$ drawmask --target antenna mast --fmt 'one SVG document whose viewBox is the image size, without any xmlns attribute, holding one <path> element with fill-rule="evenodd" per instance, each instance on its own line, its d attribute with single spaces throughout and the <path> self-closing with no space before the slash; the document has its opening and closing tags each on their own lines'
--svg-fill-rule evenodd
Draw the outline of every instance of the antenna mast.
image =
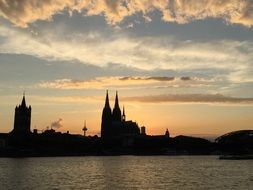
<svg viewBox="0 0 253 190">
<path fill-rule="evenodd" d="M 86 120 L 84 120 L 84 126 L 82 130 L 83 130 L 84 136 L 86 136 L 86 133 L 88 129 L 87 130 L 86 124 Z"/>
</svg>

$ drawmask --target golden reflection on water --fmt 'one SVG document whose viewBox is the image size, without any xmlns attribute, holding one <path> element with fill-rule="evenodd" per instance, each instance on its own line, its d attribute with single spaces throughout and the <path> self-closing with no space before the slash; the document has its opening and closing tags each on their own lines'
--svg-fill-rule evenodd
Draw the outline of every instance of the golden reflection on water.
<svg viewBox="0 0 253 190">
<path fill-rule="evenodd" d="M 1 189 L 172 189 L 176 188 L 181 189 L 248 189 L 253 186 L 253 165 L 252 161 L 230 161 L 220 160 L 215 156 L 122 156 L 108 157 L 70 157 L 36 158 L 20 158 L 16 159 L 6 158 L 0 158 L 0 185 Z"/>
</svg>

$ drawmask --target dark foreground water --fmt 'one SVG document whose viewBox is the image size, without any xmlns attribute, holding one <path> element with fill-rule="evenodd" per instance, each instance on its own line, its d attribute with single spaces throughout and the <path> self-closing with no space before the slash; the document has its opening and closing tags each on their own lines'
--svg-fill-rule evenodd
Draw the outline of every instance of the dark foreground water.
<svg viewBox="0 0 253 190">
<path fill-rule="evenodd" d="M 217 156 L 125 156 L 116 156 L 114 157 L 67 157 L 33 158 L 0 158 L 0 189 L 79 189 L 170 189 L 227 189 L 253 189 L 253 160 L 232 161 L 230 160 L 219 160 Z"/>
</svg>

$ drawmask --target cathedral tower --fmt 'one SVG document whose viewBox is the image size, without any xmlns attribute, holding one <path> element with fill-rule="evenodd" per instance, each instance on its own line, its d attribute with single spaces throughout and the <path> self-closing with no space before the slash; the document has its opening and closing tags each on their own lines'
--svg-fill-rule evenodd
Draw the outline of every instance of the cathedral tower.
<svg viewBox="0 0 253 190">
<path fill-rule="evenodd" d="M 102 138 L 106 137 L 111 136 L 111 129 L 112 115 L 110 106 L 109 101 L 108 90 L 107 90 L 105 102 L 105 105 L 103 109 L 102 115 L 101 132 L 101 136 Z"/>
<path fill-rule="evenodd" d="M 118 95 L 117 91 L 116 90 L 116 95 L 114 109 L 113 110 L 112 117 L 113 121 L 121 122 L 121 118 L 122 120 L 121 115 L 121 111 L 119 106 Z"/>
<path fill-rule="evenodd" d="M 118 94 L 116 90 L 115 104 L 112 112 L 109 103 L 108 90 L 106 94 L 105 105 L 102 114 L 101 132 L 101 136 L 103 139 L 110 140 L 114 140 L 122 138 L 125 136 L 135 136 L 140 134 L 140 130 L 137 123 L 130 120 L 126 122 L 126 119 L 125 110 L 123 106 L 123 112 L 121 115 L 121 110 L 119 106 L 119 103 Z"/>
<path fill-rule="evenodd" d="M 24 93 L 23 98 L 21 104 L 15 108 L 14 125 L 14 129 L 12 131 L 13 134 L 26 135 L 31 133 L 30 127 L 31 125 L 31 106 L 26 106 L 25 94 Z"/>
</svg>

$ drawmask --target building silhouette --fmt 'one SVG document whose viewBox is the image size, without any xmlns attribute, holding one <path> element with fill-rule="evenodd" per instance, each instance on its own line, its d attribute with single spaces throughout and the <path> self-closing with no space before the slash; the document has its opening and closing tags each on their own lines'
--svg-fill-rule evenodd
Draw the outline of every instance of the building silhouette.
<svg viewBox="0 0 253 190">
<path fill-rule="evenodd" d="M 31 132 L 31 106 L 27 107 L 29 106 L 26 105 L 25 94 L 23 94 L 23 98 L 21 104 L 15 108 L 14 124 L 14 128 L 11 132 L 11 134 L 20 135 L 29 135 Z"/>
<path fill-rule="evenodd" d="M 141 135 L 146 135 L 146 130 L 145 126 L 142 126 L 141 129 Z"/>
<path fill-rule="evenodd" d="M 106 93 L 105 104 L 102 114 L 101 131 L 101 137 L 104 139 L 112 139 L 127 136 L 133 136 L 138 135 L 140 134 L 140 130 L 137 123 L 130 120 L 127 121 L 124 106 L 123 109 L 123 113 L 121 113 L 121 110 L 119 104 L 119 100 L 117 90 L 116 93 L 115 102 L 114 107 L 112 112 L 111 110 L 109 100 L 108 90 Z"/>
<path fill-rule="evenodd" d="M 205 155 L 221 153 L 253 154 L 253 131 L 251 130 L 233 132 L 222 136 L 216 139 L 216 142 L 211 142 L 205 139 L 180 135 L 175 137 L 171 137 L 168 128 L 163 135 L 152 135 L 146 134 L 146 129 L 143 125 L 140 129 L 137 123 L 126 119 L 126 115 L 125 108 L 120 109 L 118 93 L 116 92 L 114 107 L 112 110 L 110 106 L 108 91 L 107 91 L 102 115 L 101 130 L 101 138 L 96 135 L 92 136 L 86 136 L 87 125 L 85 121 L 83 129 L 84 133 L 83 135 L 59 132 L 53 129 L 39 130 L 36 129 L 31 133 L 31 106 L 26 105 L 25 95 L 23 95 L 22 102 L 15 108 L 14 129 L 9 133 L 0 133 L 0 156 L 8 157 L 45 156 L 58 156 L 109 155 L 180 155 L 184 154 L 189 155 Z"/>
<path fill-rule="evenodd" d="M 165 136 L 170 137 L 170 134 L 168 129 L 166 129 Z"/>
</svg>

